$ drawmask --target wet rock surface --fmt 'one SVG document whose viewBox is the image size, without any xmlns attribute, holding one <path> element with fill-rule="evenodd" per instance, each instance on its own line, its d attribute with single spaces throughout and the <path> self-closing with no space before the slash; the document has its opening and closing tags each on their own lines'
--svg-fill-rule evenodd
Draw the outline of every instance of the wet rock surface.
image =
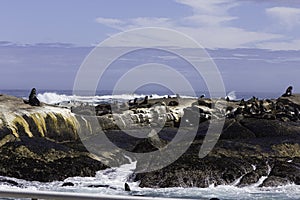
<svg viewBox="0 0 300 200">
<path fill-rule="evenodd" d="M 75 117 L 70 110 L 49 105 L 42 104 L 38 107 L 25 104 L 22 99 L 10 96 L 0 95 L 0 176 L 5 176 L 18 178 L 33 181 L 38 181 L 47 182 L 57 180 L 63 180 L 68 177 L 79 176 L 94 176 L 97 171 L 109 167 L 98 161 L 96 156 L 88 152 L 78 138 L 78 125 Z M 15 185 L 14 183 L 1 179 L 0 182 L 4 182 L 7 184 Z"/>
<path fill-rule="evenodd" d="M 87 152 L 79 151 L 79 149 L 70 148 L 68 144 L 58 144 L 43 138 L 19 138 L 22 140 L 7 143 L 0 148 L 0 175 L 18 178 L 33 181 L 47 182 L 57 180 L 63 180 L 68 177 L 79 176 L 94 176 L 97 170 L 105 169 L 108 167 L 96 160 Z"/>
<path fill-rule="evenodd" d="M 203 140 L 195 140 L 187 152 L 183 154 L 180 158 L 170 165 L 162 169 L 151 172 L 141 173 L 135 174 L 134 180 L 140 181 L 140 187 L 207 187 L 211 185 L 233 185 L 241 187 L 254 185 L 257 186 L 269 186 L 273 187 L 292 183 L 299 184 L 300 168 L 298 145 L 300 141 L 299 137 L 288 138 L 284 136 L 280 137 L 268 137 L 256 138 L 240 140 L 220 140 L 210 154 L 203 158 L 199 158 L 198 154 Z M 144 163 L 138 163 L 137 169 L 141 165 Z"/>
<path fill-rule="evenodd" d="M 231 107 L 226 113 L 226 121 L 220 139 L 212 151 L 205 158 L 199 158 L 198 154 L 202 144 L 204 136 L 203 132 L 207 130 L 209 124 L 204 122 L 200 122 L 197 135 L 189 150 L 173 163 L 166 167 L 155 171 L 143 173 L 136 173 L 134 177 L 134 181 L 140 181 L 140 187 L 208 187 L 211 185 L 234 185 L 240 187 L 249 186 L 274 187 L 289 184 L 299 184 L 300 168 L 300 134 L 299 111 L 300 100 L 299 95 L 293 95 L 288 97 L 281 97 L 275 100 L 259 100 L 255 98 L 245 101 L 228 102 L 228 108 Z M 200 99 L 199 104 L 193 106 L 204 105 L 208 108 L 210 107 L 209 101 Z M 146 151 L 145 140 L 141 145 L 137 145 L 138 151 Z M 137 168 L 143 167 L 143 163 L 138 163 Z M 267 118 L 266 115 L 273 115 Z"/>
</svg>

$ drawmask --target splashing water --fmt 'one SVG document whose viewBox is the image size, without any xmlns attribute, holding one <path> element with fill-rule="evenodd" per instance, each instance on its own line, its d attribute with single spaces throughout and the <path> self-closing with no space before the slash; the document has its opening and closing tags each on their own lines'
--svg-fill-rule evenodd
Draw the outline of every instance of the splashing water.
<svg viewBox="0 0 300 200">
<path fill-rule="evenodd" d="M 235 91 L 232 91 L 228 93 L 226 97 L 227 98 L 229 98 L 229 100 L 237 100 L 236 93 Z"/>
<path fill-rule="evenodd" d="M 105 195 L 127 195 L 142 196 L 174 198 L 201 199 L 208 199 L 216 197 L 222 200 L 240 199 L 244 200 L 249 199 L 273 199 L 277 200 L 285 199 L 289 200 L 296 199 L 300 199 L 300 186 L 296 185 L 289 185 L 271 188 L 263 188 L 254 186 L 242 187 L 242 188 L 231 185 L 211 186 L 207 188 L 161 188 L 157 189 L 153 188 L 139 188 L 139 182 L 134 182 L 129 179 L 136 167 L 136 162 L 131 161 L 130 163 L 121 166 L 117 168 L 111 168 L 97 172 L 95 177 L 70 177 L 63 181 L 57 181 L 48 183 L 44 183 L 32 181 L 32 182 L 13 178 L 1 177 L 15 181 L 23 187 L 10 186 L 10 185 L 4 183 L 0 183 L 0 189 L 11 189 L 21 191 L 49 191 L 83 193 Z M 124 183 L 127 182 L 131 188 L 131 192 L 126 192 L 124 189 Z M 62 187 L 62 183 L 70 182 L 74 184 L 73 186 Z"/>
</svg>

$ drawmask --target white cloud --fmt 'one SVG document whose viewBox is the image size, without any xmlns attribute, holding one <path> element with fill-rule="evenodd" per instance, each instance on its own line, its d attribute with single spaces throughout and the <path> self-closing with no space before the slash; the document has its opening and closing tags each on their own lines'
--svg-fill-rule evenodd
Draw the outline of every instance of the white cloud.
<svg viewBox="0 0 300 200">
<path fill-rule="evenodd" d="M 294 28 L 296 26 L 300 25 L 300 8 L 282 7 L 274 7 L 266 9 L 266 13 L 273 18 L 277 20 L 278 20 L 281 25 L 285 26 L 285 28 L 290 29 Z"/>
<path fill-rule="evenodd" d="M 285 48 L 300 49 L 300 45 L 297 47 L 291 43 L 288 42 L 284 43 L 276 42 L 279 38 L 282 42 L 286 37 L 285 35 L 277 34 L 263 30 L 255 31 L 245 28 L 235 27 L 233 23 L 234 20 L 239 20 L 239 16 L 232 15 L 231 10 L 241 5 L 241 1 L 235 0 L 174 0 L 178 3 L 187 6 L 192 10 L 193 13 L 180 19 L 170 18 L 142 17 L 119 20 L 120 19 L 101 18 L 97 18 L 97 22 L 114 28 L 118 30 L 127 30 L 135 28 L 150 27 L 162 27 L 176 30 L 184 33 L 193 38 L 206 48 L 214 49 L 221 48 L 272 48 L 276 49 Z M 295 9 L 283 7 L 274 7 L 266 10 L 267 14 L 271 16 L 278 16 L 284 22 L 291 26 L 299 21 L 293 21 L 297 18 L 299 9 Z M 275 45 L 282 45 L 283 47 L 277 46 Z"/>
<path fill-rule="evenodd" d="M 124 22 L 121 20 L 114 18 L 108 18 L 98 17 L 97 19 L 96 17 L 96 22 L 107 26 L 109 27 L 118 29 L 124 25 Z"/>
<path fill-rule="evenodd" d="M 100 17 L 96 19 L 96 21 L 97 23 L 105 25 L 109 27 L 114 28 L 120 30 L 126 30 L 134 28 L 143 27 L 155 26 L 156 27 L 171 27 L 172 25 L 172 21 L 168 18 L 147 17 L 141 17 L 124 20 L 122 20 L 114 18 L 102 18 Z"/>
<path fill-rule="evenodd" d="M 193 10 L 193 14 L 194 15 L 183 18 L 188 22 L 192 22 L 195 24 L 200 25 L 202 24 L 208 26 L 217 26 L 222 25 L 222 23 L 231 21 L 232 20 L 237 19 L 237 17 L 231 16 L 228 12 L 230 9 L 235 7 L 239 5 L 236 1 L 236 0 L 186 0 L 176 0 L 176 2 L 191 7 Z"/>
<path fill-rule="evenodd" d="M 296 39 L 296 40 L 280 42 L 269 42 L 258 44 L 258 47 L 261 48 L 265 49 L 280 50 L 300 50 L 300 39 Z"/>
<path fill-rule="evenodd" d="M 142 17 L 138 17 L 140 18 L 136 18 L 129 21 L 133 24 L 135 25 L 133 26 L 153 26 L 164 27 L 168 27 L 172 26 L 172 23 L 170 19 L 168 18 L 157 18 L 151 17 L 153 18 Z"/>
<path fill-rule="evenodd" d="M 227 11 L 232 8 L 237 6 L 238 5 L 236 1 L 236 0 L 192 0 L 177 0 L 175 1 L 181 4 L 184 4 L 192 8 L 193 8 L 194 12 L 197 13 L 201 13 L 213 15 L 227 15 Z"/>
<path fill-rule="evenodd" d="M 201 45 L 207 48 L 235 48 L 256 47 L 252 44 L 273 39 L 281 38 L 281 35 L 258 32 L 253 32 L 244 30 L 239 28 L 229 27 L 217 27 L 195 28 L 179 27 L 178 30 L 188 34 L 192 37 L 196 39 Z"/>
<path fill-rule="evenodd" d="M 184 18 L 184 22 L 190 24 L 194 25 L 213 26 L 218 26 L 222 23 L 231 21 L 235 19 L 237 19 L 237 17 L 223 16 L 216 16 L 206 15 L 202 15 L 198 14 L 200 15 L 195 15 L 186 17 Z"/>
</svg>

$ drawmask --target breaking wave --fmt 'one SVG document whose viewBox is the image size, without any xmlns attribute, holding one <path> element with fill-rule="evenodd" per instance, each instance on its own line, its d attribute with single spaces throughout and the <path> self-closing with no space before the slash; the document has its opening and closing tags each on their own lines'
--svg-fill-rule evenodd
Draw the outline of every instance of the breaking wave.
<svg viewBox="0 0 300 200">
<path fill-rule="evenodd" d="M 259 187 L 255 186 L 239 187 L 232 185 L 211 186 L 207 188 L 161 188 L 157 189 L 153 188 L 140 188 L 138 182 L 131 181 L 131 177 L 136 167 L 136 162 L 131 161 L 130 163 L 121 166 L 98 171 L 95 177 L 70 177 L 63 181 L 57 181 L 48 183 L 44 183 L 33 181 L 27 181 L 19 179 L 6 177 L 0 177 L 0 178 L 16 182 L 23 187 L 12 186 L 5 183 L 0 183 L 0 190 L 36 191 L 44 191 L 67 192 L 86 194 L 113 195 L 122 195 L 141 196 L 156 197 L 198 199 L 209 199 L 215 197 L 223 200 L 226 199 L 239 199 L 244 200 L 253 199 L 270 200 L 279 199 L 277 200 L 286 199 L 284 200 L 300 199 L 300 185 L 290 185 L 268 188 L 270 187 Z M 124 190 L 124 184 L 126 181 L 131 189 L 130 193 Z M 66 182 L 73 183 L 73 186 L 61 187 Z"/>
<path fill-rule="evenodd" d="M 38 99 L 42 102 L 49 104 L 66 104 L 74 102 L 80 102 L 84 103 L 95 104 L 103 102 L 109 102 L 118 101 L 122 102 L 130 100 L 136 98 L 145 98 L 143 97 L 148 96 L 151 98 L 160 98 L 167 97 L 167 95 L 163 95 L 153 94 L 149 95 L 145 94 L 131 94 L 111 95 L 91 96 L 81 96 L 71 95 L 59 94 L 51 92 L 44 92 L 46 93 L 41 93 L 37 95 Z M 186 96 L 180 96 L 183 98 L 190 98 L 192 97 Z M 170 95 L 173 97 L 176 95 Z"/>
</svg>

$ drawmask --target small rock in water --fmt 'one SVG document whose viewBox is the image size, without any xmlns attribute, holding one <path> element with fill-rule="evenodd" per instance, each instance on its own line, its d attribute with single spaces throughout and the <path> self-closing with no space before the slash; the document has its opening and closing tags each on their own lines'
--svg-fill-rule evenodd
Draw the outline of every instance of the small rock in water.
<svg viewBox="0 0 300 200">
<path fill-rule="evenodd" d="M 131 190 L 128 184 L 126 182 L 124 186 L 125 186 L 125 191 L 131 191 Z"/>
<path fill-rule="evenodd" d="M 101 185 L 103 184 L 99 185 L 90 185 L 87 187 L 94 188 L 108 188 L 111 186 L 107 185 Z"/>
<path fill-rule="evenodd" d="M 74 183 L 70 182 L 66 182 L 62 184 L 62 187 L 70 186 L 74 186 Z"/>
<path fill-rule="evenodd" d="M 10 185 L 13 186 L 19 186 L 19 184 L 15 181 L 7 179 L 2 179 L 1 177 L 0 181 L 1 183 L 5 183 Z"/>
</svg>

